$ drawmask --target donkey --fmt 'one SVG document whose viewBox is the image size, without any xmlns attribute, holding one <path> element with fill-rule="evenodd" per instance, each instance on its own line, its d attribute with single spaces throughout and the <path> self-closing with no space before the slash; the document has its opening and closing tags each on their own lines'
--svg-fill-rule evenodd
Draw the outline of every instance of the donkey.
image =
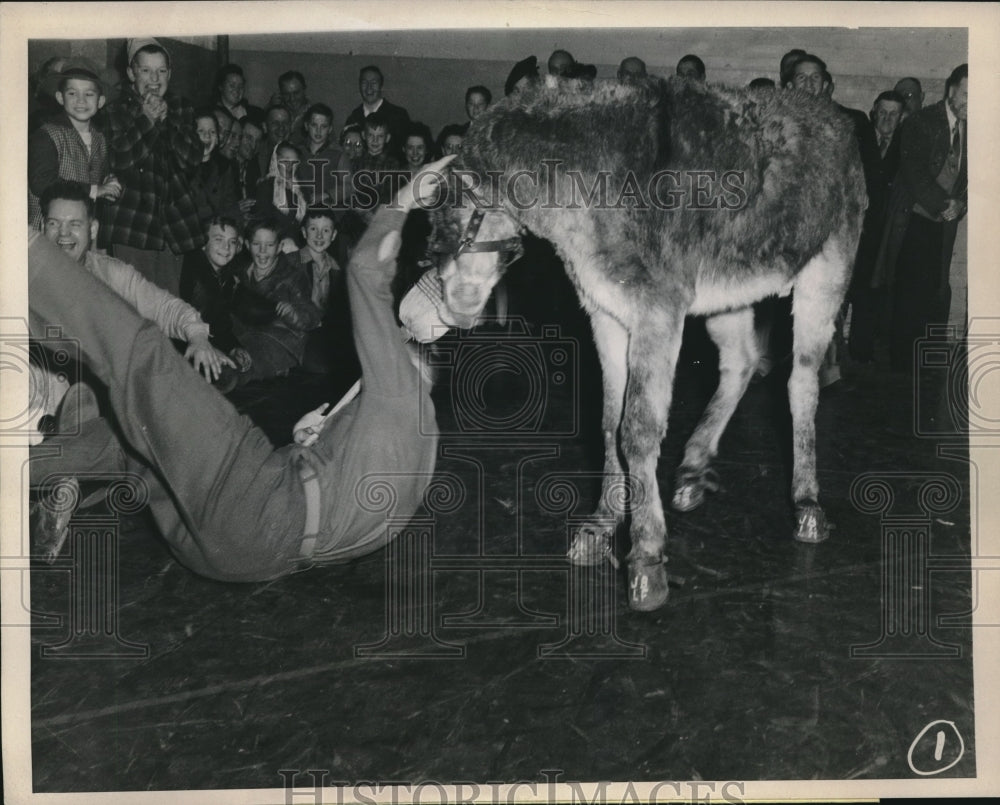
<svg viewBox="0 0 1000 805">
<path fill-rule="evenodd" d="M 655 471 L 666 427 L 685 315 L 702 315 L 720 354 L 719 385 L 687 445 L 675 482 L 672 505 L 683 512 L 697 507 L 714 484 L 710 466 L 722 434 L 746 388 L 759 359 L 751 304 L 771 295 L 793 292 L 794 363 L 788 384 L 794 438 L 792 495 L 797 521 L 795 538 L 813 544 L 828 538 L 830 527 L 818 502 L 815 453 L 815 414 L 818 397 L 818 371 L 848 284 L 867 202 L 863 173 L 851 123 L 826 100 L 791 91 L 762 94 L 679 80 L 650 79 L 634 84 L 551 81 L 502 100 L 472 124 L 455 167 L 471 173 L 487 203 L 554 244 L 590 318 L 603 373 L 604 487 L 595 513 L 574 536 L 568 559 L 582 565 L 613 558 L 612 537 L 623 517 L 611 489 L 628 469 L 631 550 L 627 558 L 629 603 L 636 610 L 654 610 L 666 603 L 665 522 Z M 441 265 L 442 294 L 452 323 L 473 323 L 503 270 L 496 258 L 471 271 L 456 259 Z M 457 205 L 444 205 L 432 217 L 436 232 L 460 232 L 468 215 Z"/>
</svg>

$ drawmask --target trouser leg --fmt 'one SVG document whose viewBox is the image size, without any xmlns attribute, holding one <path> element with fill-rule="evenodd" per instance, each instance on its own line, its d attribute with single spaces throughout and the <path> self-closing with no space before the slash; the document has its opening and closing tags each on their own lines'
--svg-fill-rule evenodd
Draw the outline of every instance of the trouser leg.
<svg viewBox="0 0 1000 805">
<path fill-rule="evenodd" d="M 44 333 L 47 326 L 59 326 L 80 344 L 81 352 L 96 375 L 108 386 L 111 405 L 125 439 L 151 469 L 150 506 L 163 535 L 183 563 L 206 576 L 237 580 L 271 578 L 294 569 L 305 521 L 302 487 L 285 450 L 275 451 L 264 434 L 236 410 L 189 366 L 156 327 L 50 243 L 38 237 L 29 246 L 29 304 L 32 330 Z"/>
<path fill-rule="evenodd" d="M 892 326 L 890 346 L 892 364 L 895 369 L 911 370 L 913 366 L 915 340 L 924 336 L 928 324 L 934 322 L 940 291 L 938 285 L 940 272 L 943 232 L 942 225 L 912 213 L 910 218 L 897 261 L 894 277 Z"/>
</svg>

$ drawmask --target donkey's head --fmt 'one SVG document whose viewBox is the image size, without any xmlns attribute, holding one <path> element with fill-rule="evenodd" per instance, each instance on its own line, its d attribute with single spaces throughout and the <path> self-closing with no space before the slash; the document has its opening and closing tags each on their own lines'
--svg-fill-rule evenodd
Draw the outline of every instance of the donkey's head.
<svg viewBox="0 0 1000 805">
<path fill-rule="evenodd" d="M 457 181 L 448 183 L 449 191 L 445 203 L 431 211 L 432 232 L 429 247 L 436 261 L 449 323 L 464 329 L 474 326 L 485 306 L 492 290 L 502 277 L 508 265 L 520 257 L 523 251 L 518 224 L 499 206 L 489 206 L 482 195 L 472 189 L 468 173 L 457 172 L 460 178 L 466 184 L 460 189 Z"/>
</svg>

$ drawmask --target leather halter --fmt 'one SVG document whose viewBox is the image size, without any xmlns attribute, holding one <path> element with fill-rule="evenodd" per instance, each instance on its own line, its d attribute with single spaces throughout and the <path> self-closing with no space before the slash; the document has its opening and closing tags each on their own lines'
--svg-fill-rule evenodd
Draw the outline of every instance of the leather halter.
<svg viewBox="0 0 1000 805">
<path fill-rule="evenodd" d="M 504 268 L 522 255 L 524 250 L 522 240 L 519 235 L 500 240 L 484 241 L 475 241 L 486 214 L 491 210 L 484 210 L 477 207 L 473 212 L 460 240 L 457 248 L 453 253 L 447 246 L 437 247 L 432 250 L 437 253 L 450 254 L 456 260 L 462 253 L 484 253 L 488 252 L 509 253 L 513 254 L 500 268 Z M 507 215 L 504 211 L 499 209 L 494 211 Z"/>
</svg>

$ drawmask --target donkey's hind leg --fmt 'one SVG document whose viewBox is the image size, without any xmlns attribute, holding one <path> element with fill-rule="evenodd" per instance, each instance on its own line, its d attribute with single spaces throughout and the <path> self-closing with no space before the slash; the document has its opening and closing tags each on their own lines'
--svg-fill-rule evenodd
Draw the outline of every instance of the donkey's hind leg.
<svg viewBox="0 0 1000 805">
<path fill-rule="evenodd" d="M 753 308 L 747 308 L 715 315 L 706 319 L 706 329 L 719 350 L 719 384 L 696 429 L 686 445 L 684 459 L 678 471 L 672 505 L 676 510 L 689 511 L 702 504 L 706 491 L 716 491 L 719 482 L 709 464 L 717 452 L 719 441 L 745 391 L 759 359 L 759 348 L 754 333 Z"/>
<path fill-rule="evenodd" d="M 685 311 L 680 306 L 648 310 L 636 318 L 643 325 L 630 333 L 628 352 L 628 377 L 621 431 L 622 454 L 630 479 L 631 549 L 628 558 L 629 603 L 632 610 L 654 611 L 666 602 L 669 592 L 664 553 L 666 527 L 656 474 L 661 443 L 666 434 L 676 363 L 680 347 Z"/>
<path fill-rule="evenodd" d="M 830 526 L 818 501 L 818 484 L 816 476 L 815 417 L 818 400 L 818 371 L 834 332 L 836 317 L 842 302 L 850 272 L 851 259 L 846 256 L 839 240 L 832 235 L 825 244 L 823 250 L 802 269 L 795 280 L 793 294 L 793 365 L 788 385 L 793 434 L 793 471 L 792 498 L 795 506 L 797 523 L 795 538 L 801 542 L 818 543 L 828 538 Z"/>
<path fill-rule="evenodd" d="M 576 565 L 592 565 L 612 557 L 612 539 L 617 526 L 623 518 L 625 501 L 621 492 L 625 478 L 619 457 L 618 439 L 623 407 L 627 376 L 628 333 L 623 325 L 601 310 L 593 310 L 590 315 L 595 342 L 601 364 L 603 379 L 603 411 L 602 424 L 605 452 L 604 468 L 600 501 L 594 513 L 585 524 L 576 529 L 574 539 L 568 553 L 569 560 Z"/>
</svg>

